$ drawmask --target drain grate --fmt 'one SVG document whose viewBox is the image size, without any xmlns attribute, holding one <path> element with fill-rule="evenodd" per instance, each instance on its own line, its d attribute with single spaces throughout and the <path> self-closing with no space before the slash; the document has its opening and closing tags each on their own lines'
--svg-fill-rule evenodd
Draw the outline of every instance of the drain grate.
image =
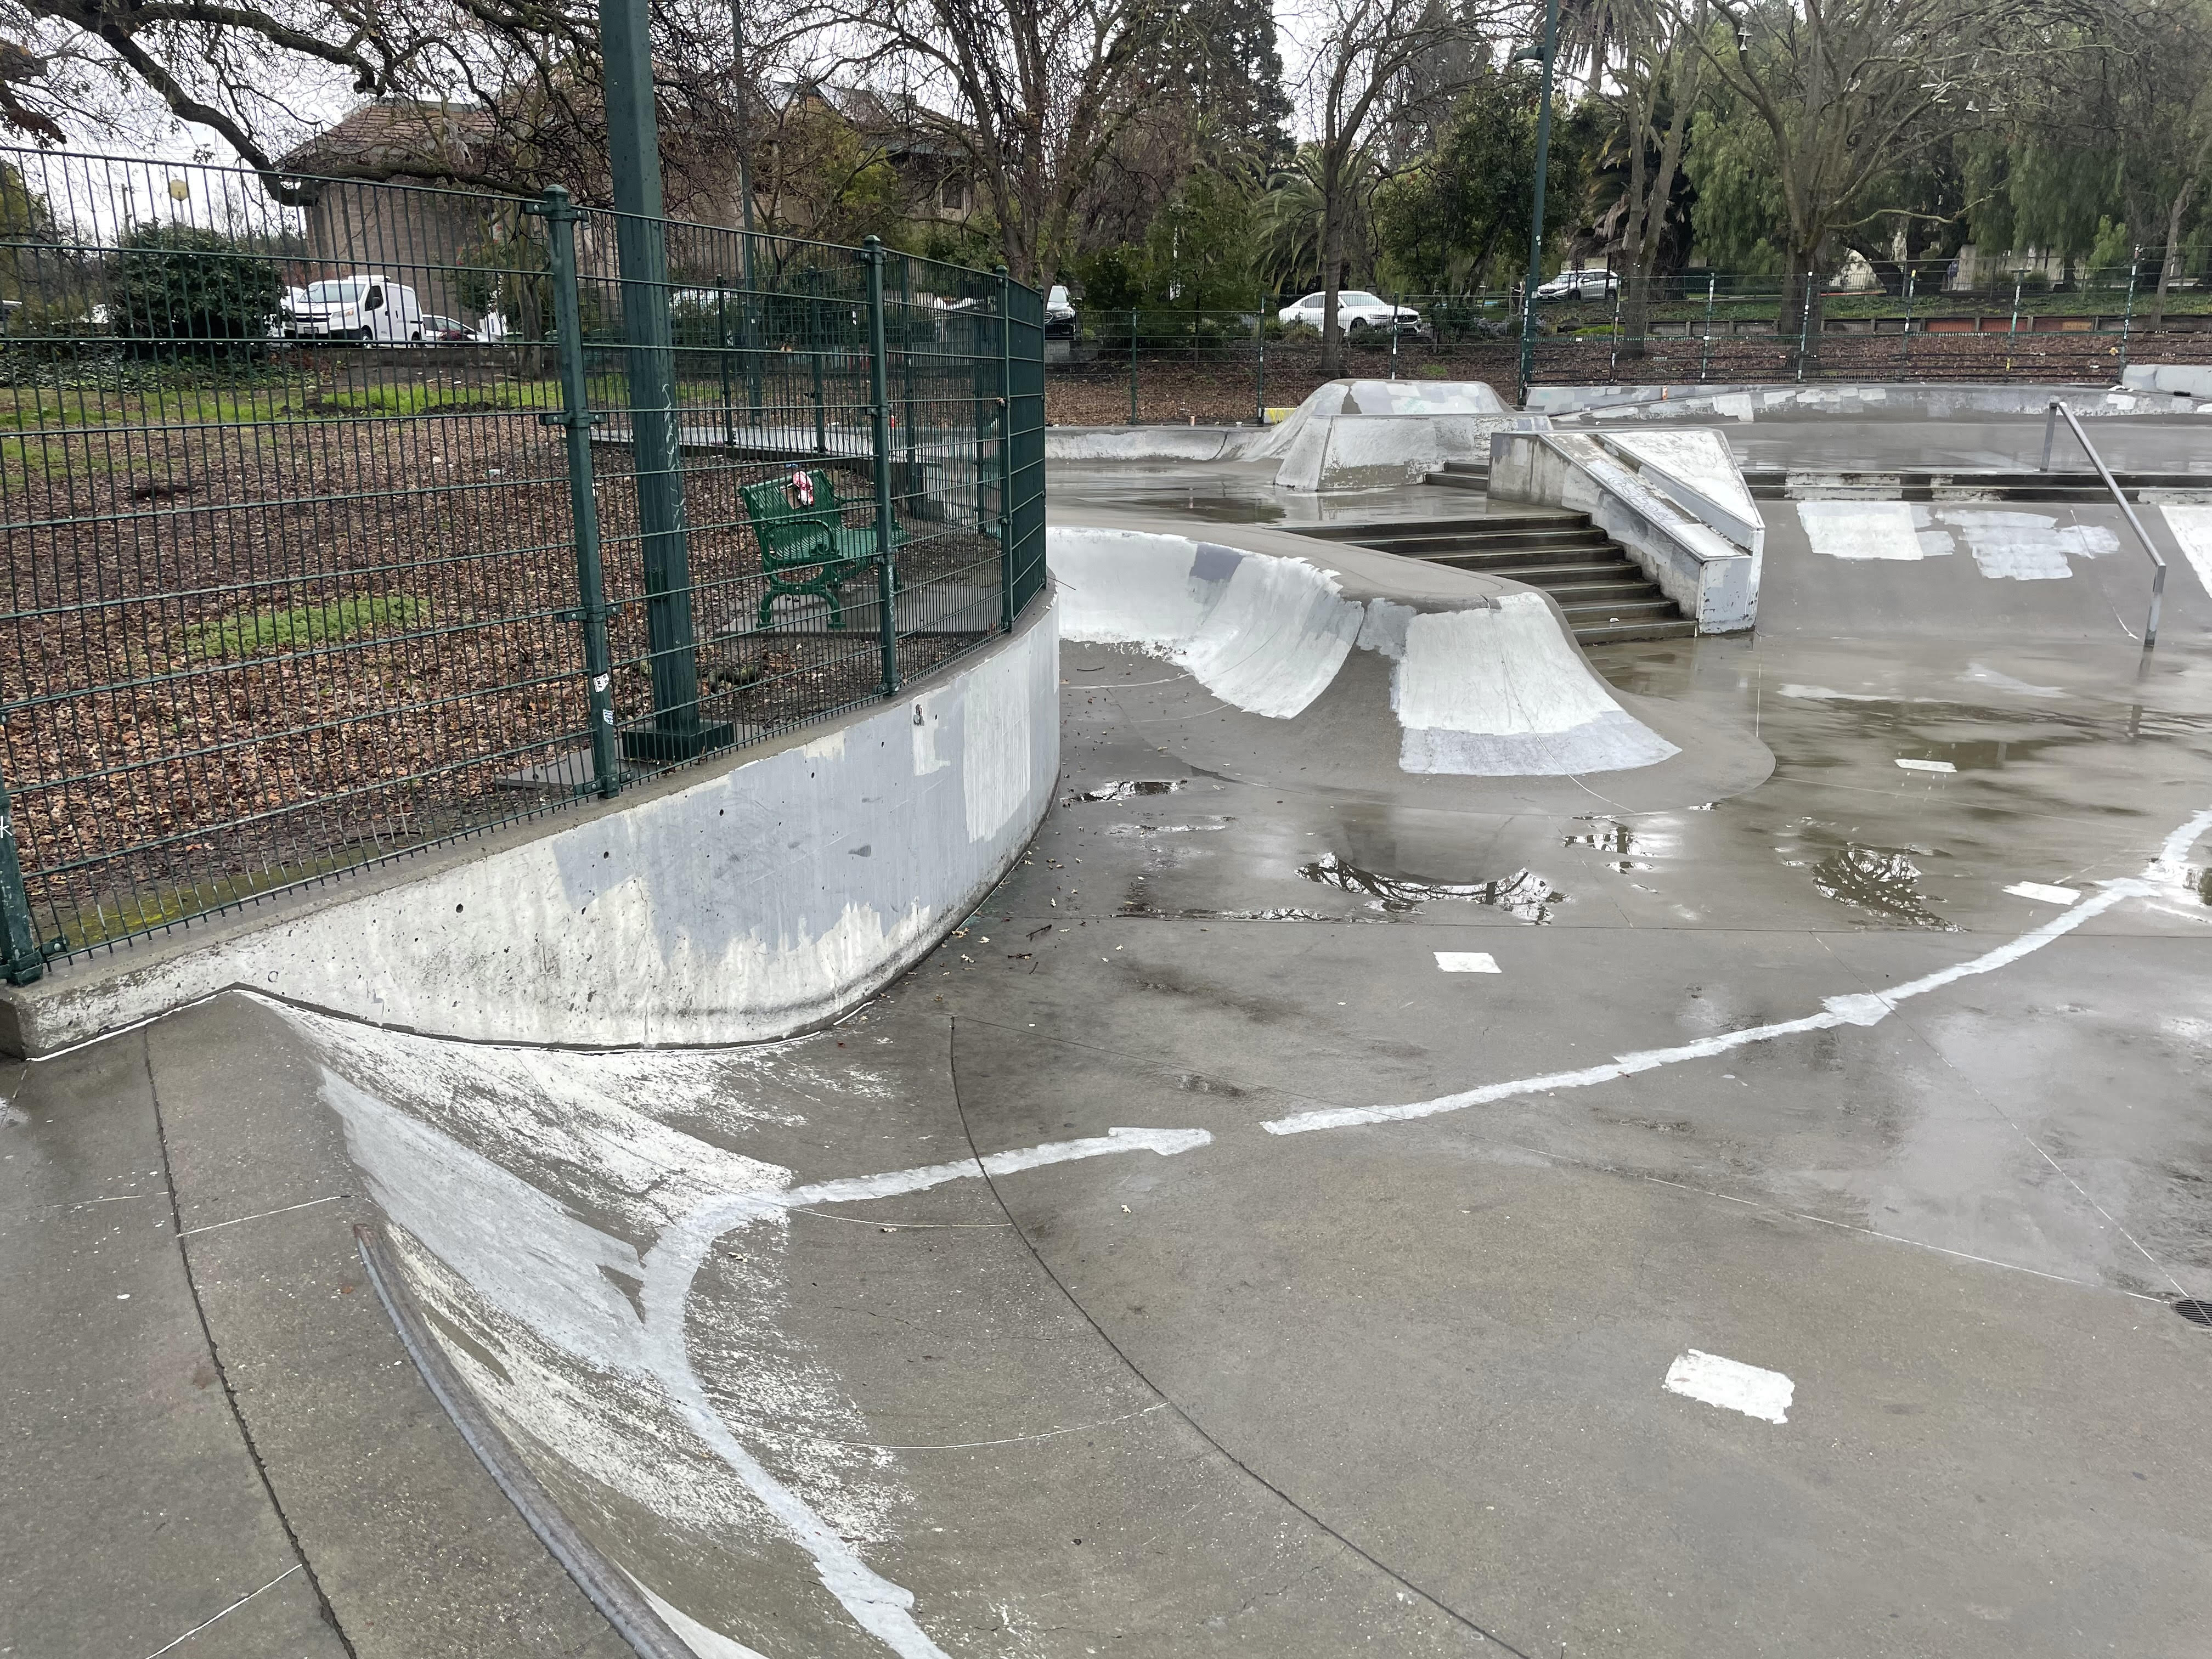
<svg viewBox="0 0 2212 1659">
<path fill-rule="evenodd" d="M 2186 1320 L 2200 1326 L 2212 1327 L 2212 1301 L 2191 1298 L 2179 1300 L 2172 1304 L 2175 1311 Z"/>
</svg>

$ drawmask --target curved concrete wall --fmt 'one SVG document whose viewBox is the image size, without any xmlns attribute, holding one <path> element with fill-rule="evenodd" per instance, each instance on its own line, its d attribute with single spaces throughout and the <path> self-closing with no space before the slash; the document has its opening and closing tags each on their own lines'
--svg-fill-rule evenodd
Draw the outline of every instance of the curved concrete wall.
<svg viewBox="0 0 2212 1659">
<path fill-rule="evenodd" d="M 441 1036 L 591 1046 L 748 1042 L 786 1036 L 836 1017 L 902 971 L 1000 879 L 1048 805 L 1058 766 L 1057 614 L 1048 599 L 1012 635 L 903 696 L 715 771 L 682 774 L 611 803 L 327 889 L 306 911 L 252 913 L 51 978 L 12 997 L 17 1048 L 38 1054 L 149 1017 L 224 988 L 241 986 L 373 1022 Z"/>
</svg>

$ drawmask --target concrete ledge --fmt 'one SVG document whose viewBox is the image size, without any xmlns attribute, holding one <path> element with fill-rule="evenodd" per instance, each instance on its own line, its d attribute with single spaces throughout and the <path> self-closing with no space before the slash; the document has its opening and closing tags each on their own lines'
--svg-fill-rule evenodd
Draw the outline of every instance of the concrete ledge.
<svg viewBox="0 0 2212 1659">
<path fill-rule="evenodd" d="M 1698 490 L 1672 477 L 1645 477 L 1594 435 L 1580 434 L 1501 433 L 1492 438 L 1489 493 L 1492 501 L 1524 501 L 1582 512 L 1623 547 L 1646 575 L 1706 634 L 1747 630 L 1755 624 L 1765 530 L 1737 474 L 1734 485 L 1742 501 L 1718 519 L 1750 544 L 1741 545 L 1677 503 L 1714 498 L 1720 491 L 1713 482 Z"/>
<path fill-rule="evenodd" d="M 594 1047 L 747 1042 L 785 1037 L 836 1018 L 918 959 L 1002 877 L 1048 806 L 1057 769 L 1057 611 L 1049 598 L 1012 635 L 913 685 L 903 696 L 596 805 L 560 814 L 53 971 L 0 1000 L 0 1049 L 38 1055 L 150 1018 L 231 987 L 253 990 L 384 1025 L 447 1036 Z"/>
<path fill-rule="evenodd" d="M 2044 414 L 2053 398 L 2063 398 L 2081 416 L 2175 413 L 2175 400 L 2170 393 L 2059 384 L 1999 386 L 1953 383 L 1896 384 L 1729 385 L 1686 383 L 1664 386 L 1542 386 L 1530 388 L 1527 407 L 1534 411 L 1597 422 L 1725 418 L 1745 422 L 1795 416 L 1826 417 L 1886 414 L 1930 418 L 1972 414 Z"/>
</svg>

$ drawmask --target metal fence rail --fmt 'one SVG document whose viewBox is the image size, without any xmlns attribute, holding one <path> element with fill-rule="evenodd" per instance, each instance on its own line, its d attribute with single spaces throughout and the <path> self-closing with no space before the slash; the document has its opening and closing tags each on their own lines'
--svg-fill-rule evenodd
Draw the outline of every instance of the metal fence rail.
<svg viewBox="0 0 2212 1659">
<path fill-rule="evenodd" d="M 347 181 L 291 179 L 281 203 L 250 172 L 0 149 L 0 969 L 21 983 L 54 957 L 93 950 L 577 799 L 865 702 L 1010 627 L 1043 585 L 1042 300 L 1003 276 L 935 264 L 876 246 L 855 250 L 577 208 L 556 188 L 538 200 Z"/>
</svg>

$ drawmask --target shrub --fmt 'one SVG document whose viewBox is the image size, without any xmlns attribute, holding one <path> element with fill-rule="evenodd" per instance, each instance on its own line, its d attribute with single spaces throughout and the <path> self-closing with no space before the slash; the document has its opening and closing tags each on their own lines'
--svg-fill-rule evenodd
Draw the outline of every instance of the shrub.
<svg viewBox="0 0 2212 1659">
<path fill-rule="evenodd" d="M 147 355 L 229 356 L 266 340 L 284 291 L 277 264 L 216 231 L 186 226 L 143 226 L 126 235 L 115 258 L 112 313 L 116 330 Z"/>
</svg>

